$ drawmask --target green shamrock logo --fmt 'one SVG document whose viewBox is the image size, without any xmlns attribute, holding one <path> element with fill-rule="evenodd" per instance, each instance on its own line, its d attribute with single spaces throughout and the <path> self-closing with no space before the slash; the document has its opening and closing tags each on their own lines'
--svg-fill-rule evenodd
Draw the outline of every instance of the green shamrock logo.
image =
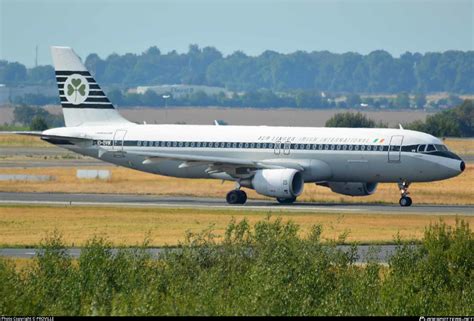
<svg viewBox="0 0 474 321">
<path fill-rule="evenodd" d="M 86 94 L 86 88 L 85 84 L 82 84 L 82 80 L 80 79 L 72 79 L 70 84 L 68 84 L 67 89 L 67 94 L 68 96 L 72 96 L 74 93 L 74 102 L 77 102 L 78 94 L 81 96 L 85 96 Z"/>
</svg>

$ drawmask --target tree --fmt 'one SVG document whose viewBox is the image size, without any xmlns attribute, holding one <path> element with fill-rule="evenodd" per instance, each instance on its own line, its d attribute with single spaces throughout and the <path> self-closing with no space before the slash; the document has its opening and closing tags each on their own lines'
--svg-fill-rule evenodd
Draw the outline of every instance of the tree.
<svg viewBox="0 0 474 321">
<path fill-rule="evenodd" d="M 25 105 L 15 107 L 13 112 L 14 116 L 14 122 L 17 123 L 31 126 L 32 121 L 36 118 L 41 119 L 46 123 L 48 128 L 53 127 L 60 127 L 64 126 L 64 119 L 62 115 L 55 115 L 51 114 L 44 109 L 43 108 L 26 106 Z M 36 120 L 38 128 L 41 128 L 40 124 L 41 124 L 39 120 Z"/>
<path fill-rule="evenodd" d="M 30 125 L 30 129 L 32 130 L 39 131 L 43 131 L 49 128 L 47 123 L 45 119 L 43 117 L 39 116 L 35 116 L 32 120 Z"/>
<path fill-rule="evenodd" d="M 414 101 L 416 108 L 424 108 L 427 102 L 426 95 L 423 93 L 417 93 L 416 95 L 415 93 Z"/>
<path fill-rule="evenodd" d="M 407 129 L 422 131 L 438 137 L 474 137 L 474 105 L 472 100 L 465 100 L 462 104 L 452 109 L 443 111 L 427 117 L 426 122 L 416 121 L 406 125 Z"/>
<path fill-rule="evenodd" d="M 337 113 L 326 122 L 325 127 L 336 127 L 359 128 L 365 128 L 382 127 L 386 127 L 386 125 L 381 123 L 377 123 L 373 120 L 368 118 L 360 112 L 356 113 L 348 112 L 343 113 Z"/>
<path fill-rule="evenodd" d="M 365 55 L 350 52 L 339 54 L 326 51 L 314 52 L 297 51 L 293 53 L 284 54 L 268 50 L 257 56 L 248 56 L 240 50 L 224 57 L 214 46 L 201 48 L 197 45 L 190 45 L 187 53 L 172 51 L 165 53 L 155 46 L 151 47 L 140 54 L 127 53 L 122 55 L 111 54 L 105 60 L 93 53 L 87 56 L 85 64 L 97 80 L 106 86 L 117 85 L 121 89 L 132 86 L 166 84 L 195 84 L 225 87 L 234 91 L 258 91 L 265 89 L 275 92 L 286 91 L 315 91 L 357 93 L 381 93 L 450 92 L 458 94 L 474 93 L 474 51 L 456 51 L 452 50 L 441 53 L 404 53 L 398 58 L 382 50 L 377 50 Z M 44 66 L 28 69 L 22 64 L 0 60 L 0 84 L 16 85 L 53 83 L 55 79 L 52 66 Z M 404 104 L 403 108 L 409 107 Z"/>
<path fill-rule="evenodd" d="M 29 125 L 32 120 L 35 116 L 40 116 L 38 117 L 46 118 L 47 117 L 49 113 L 45 110 L 41 108 L 23 105 L 21 106 L 15 107 L 14 112 L 13 110 L 14 117 L 14 121 L 15 123 L 19 123 L 25 125 Z"/>
<path fill-rule="evenodd" d="M 402 109 L 411 107 L 410 106 L 410 99 L 408 94 L 404 92 L 402 93 L 397 94 L 396 98 L 394 102 L 394 107 Z"/>
<path fill-rule="evenodd" d="M 355 108 L 360 107 L 361 99 L 359 95 L 355 94 L 349 94 L 346 99 L 347 107 L 350 108 Z"/>
</svg>

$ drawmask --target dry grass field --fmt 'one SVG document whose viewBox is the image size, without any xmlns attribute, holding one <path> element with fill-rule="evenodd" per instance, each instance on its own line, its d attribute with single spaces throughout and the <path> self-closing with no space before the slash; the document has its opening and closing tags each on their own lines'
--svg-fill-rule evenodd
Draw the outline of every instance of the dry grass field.
<svg viewBox="0 0 474 321">
<path fill-rule="evenodd" d="M 218 180 L 204 179 L 200 180 L 175 178 L 154 175 L 123 168 L 110 166 L 100 168 L 110 170 L 112 174 L 111 180 L 81 179 L 76 179 L 76 168 L 34 168 L 26 169 L 6 168 L 0 169 L 0 174 L 16 174 L 49 175 L 54 176 L 55 180 L 40 182 L 17 181 L 13 182 L 7 181 L 0 181 L 0 192 L 53 192 L 76 193 L 107 193 L 130 194 L 171 195 L 189 196 L 216 197 L 224 199 L 226 194 L 234 186 L 232 182 L 222 182 Z M 474 164 L 468 164 L 466 170 L 463 174 L 449 180 L 434 182 L 413 184 L 410 188 L 411 195 L 415 203 L 420 204 L 474 204 Z M 399 198 L 399 192 L 396 184 L 380 184 L 375 194 L 365 197 L 353 197 L 336 194 L 324 187 L 317 186 L 313 184 L 306 184 L 303 194 L 297 199 L 300 201 L 358 203 L 397 203 Z M 249 198 L 265 199 L 252 190 L 247 190 Z"/>
<path fill-rule="evenodd" d="M 60 232 L 68 246 L 81 246 L 95 235 L 105 237 L 116 246 L 135 246 L 140 244 L 147 238 L 151 239 L 150 246 L 176 245 L 184 239 L 186 231 L 200 232 L 211 227 L 215 234 L 222 235 L 226 226 L 233 218 L 239 221 L 245 218 L 252 224 L 266 218 L 269 212 L 220 210 L 115 208 L 89 207 L 50 207 L 28 206 L 0 206 L 0 243 L 2 247 L 11 246 L 35 246 L 50 233 L 55 230 Z M 320 224 L 323 226 L 323 239 L 336 240 L 341 234 L 347 234 L 347 242 L 355 241 L 365 243 L 392 243 L 397 234 L 405 240 L 419 239 L 423 236 L 424 228 L 431 223 L 435 223 L 442 219 L 446 224 L 455 225 L 456 216 L 375 214 L 294 213 L 274 211 L 271 218 L 281 217 L 283 221 L 290 220 L 301 226 L 301 236 L 306 235 L 312 226 Z M 459 216 L 471 224 L 474 224 L 474 216 Z"/>
<path fill-rule="evenodd" d="M 49 148 L 55 146 L 41 140 L 40 138 L 32 136 L 5 134 L 7 135 L 0 135 L 0 147 L 42 147 Z"/>
</svg>

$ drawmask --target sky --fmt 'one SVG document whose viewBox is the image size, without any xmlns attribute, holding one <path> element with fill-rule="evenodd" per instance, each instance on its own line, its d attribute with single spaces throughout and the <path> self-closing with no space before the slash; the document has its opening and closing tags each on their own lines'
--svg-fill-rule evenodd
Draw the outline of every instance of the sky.
<svg viewBox="0 0 474 321">
<path fill-rule="evenodd" d="M 92 52 L 104 58 L 113 53 L 123 54 L 129 52 L 138 54 L 155 45 L 163 52 L 174 50 L 186 53 L 190 44 L 196 44 L 201 47 L 213 46 L 226 55 L 238 50 L 254 56 L 266 50 L 288 53 L 300 50 L 308 51 L 355 52 L 366 54 L 382 48 L 397 57 L 407 51 L 420 53 L 451 50 L 474 50 L 474 0 L 308 0 L 114 0 L 0 0 L 0 59 L 20 62 L 30 67 L 35 65 L 35 47 L 38 46 L 38 65 L 51 64 L 49 45 L 71 46 L 84 58 Z"/>
</svg>

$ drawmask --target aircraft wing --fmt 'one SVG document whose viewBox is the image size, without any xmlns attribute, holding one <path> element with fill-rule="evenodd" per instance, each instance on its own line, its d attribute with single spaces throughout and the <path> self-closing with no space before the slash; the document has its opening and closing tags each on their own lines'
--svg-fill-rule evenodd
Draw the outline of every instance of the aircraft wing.
<svg viewBox="0 0 474 321">
<path fill-rule="evenodd" d="M 303 171 L 304 167 L 296 161 L 281 160 L 277 159 L 261 160 L 254 160 L 223 157 L 206 156 L 187 154 L 175 153 L 153 152 L 146 153 L 140 152 L 133 152 L 127 151 L 128 154 L 137 155 L 147 158 L 142 163 L 147 164 L 158 163 L 164 160 L 173 160 L 182 161 L 179 167 L 181 168 L 205 165 L 209 165 L 208 172 L 214 173 L 221 172 L 225 172 L 229 173 L 229 170 L 242 167 L 246 167 L 250 169 L 271 169 L 292 168 L 298 170 Z"/>
</svg>

